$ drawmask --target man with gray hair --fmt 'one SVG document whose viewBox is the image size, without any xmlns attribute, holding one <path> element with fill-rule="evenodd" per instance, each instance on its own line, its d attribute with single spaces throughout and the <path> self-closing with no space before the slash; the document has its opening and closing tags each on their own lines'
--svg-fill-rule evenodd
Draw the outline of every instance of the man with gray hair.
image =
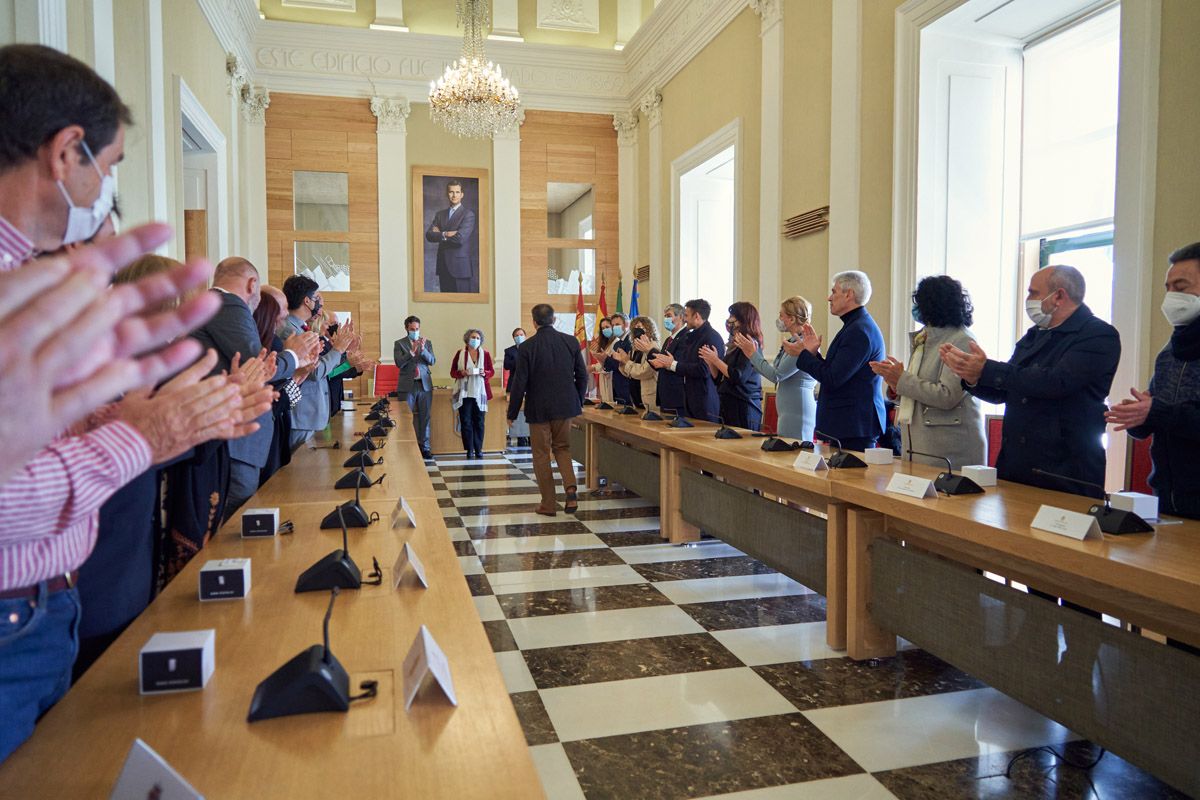
<svg viewBox="0 0 1200 800">
<path fill-rule="evenodd" d="M 1106 401 L 1120 357 L 1120 341 L 1117 329 L 1095 316 L 1083 301 L 1086 286 L 1082 274 L 1072 266 L 1052 265 L 1035 272 L 1029 282 L 1025 313 L 1034 324 L 1020 340 L 1008 362 L 992 361 L 974 341 L 969 353 L 943 345 L 939 351 L 943 362 L 961 379 L 967 391 L 985 401 L 1005 405 L 1001 449 L 996 462 L 998 478 L 1091 497 L 1102 497 L 1105 478 L 1105 453 L 1104 444 Z M 1097 485 L 1093 489 L 1076 481 Z M 1062 476 L 1070 480 L 1063 480 L 1046 473 Z"/>
<path fill-rule="evenodd" d="M 870 362 L 880 360 L 885 351 L 882 332 L 865 307 L 871 296 L 871 281 L 865 273 L 855 270 L 842 272 L 834 276 L 828 301 L 830 313 L 841 318 L 843 326 L 831 343 L 824 357 L 819 353 L 822 341 L 810 324 L 804 324 L 799 341 L 783 343 L 785 351 L 796 357 L 798 368 L 814 377 L 821 384 L 817 404 L 815 434 L 818 438 L 835 439 L 845 449 L 861 451 L 874 446 L 885 429 L 885 409 L 882 391 L 882 380 L 870 367 Z"/>
<path fill-rule="evenodd" d="M 656 392 L 657 396 L 656 401 L 659 408 L 673 410 L 684 413 L 686 404 L 683 377 L 669 370 L 658 370 L 658 376 Z M 684 320 L 684 309 L 681 304 L 671 303 L 664 309 L 663 326 L 668 335 L 659 349 L 678 359 L 677 351 L 687 336 L 688 328 Z"/>
</svg>

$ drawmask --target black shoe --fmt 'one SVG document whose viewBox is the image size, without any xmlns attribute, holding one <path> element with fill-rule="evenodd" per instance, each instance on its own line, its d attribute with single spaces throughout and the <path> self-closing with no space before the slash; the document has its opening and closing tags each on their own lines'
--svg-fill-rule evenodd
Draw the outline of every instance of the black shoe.
<svg viewBox="0 0 1200 800">
<path fill-rule="evenodd" d="M 431 451 L 427 450 L 423 450 L 422 455 L 425 460 L 434 460 Z"/>
</svg>

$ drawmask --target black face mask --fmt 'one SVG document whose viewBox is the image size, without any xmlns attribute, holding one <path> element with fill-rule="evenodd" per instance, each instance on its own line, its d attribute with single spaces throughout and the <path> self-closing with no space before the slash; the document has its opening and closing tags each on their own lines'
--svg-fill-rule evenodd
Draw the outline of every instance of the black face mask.
<svg viewBox="0 0 1200 800">
<path fill-rule="evenodd" d="M 646 335 L 645 329 L 640 328 L 634 328 L 632 331 L 632 335 L 634 339 L 640 338 Z"/>
<path fill-rule="evenodd" d="M 731 323 L 727 322 L 725 327 L 728 333 L 733 334 L 737 329 L 737 323 Z"/>
<path fill-rule="evenodd" d="M 323 303 L 315 298 L 310 296 L 310 299 L 314 299 L 314 306 L 312 310 L 312 315 L 314 316 L 319 315 L 323 307 Z"/>
</svg>

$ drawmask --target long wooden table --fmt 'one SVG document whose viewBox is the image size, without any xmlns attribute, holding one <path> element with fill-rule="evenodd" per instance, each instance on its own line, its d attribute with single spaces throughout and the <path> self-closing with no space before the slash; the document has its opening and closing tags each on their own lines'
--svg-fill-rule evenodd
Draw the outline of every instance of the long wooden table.
<svg viewBox="0 0 1200 800">
<path fill-rule="evenodd" d="M 378 697 L 351 705 L 349 713 L 308 714 L 248 724 L 246 718 L 255 686 L 299 651 L 319 642 L 328 593 L 294 594 L 295 579 L 304 569 L 341 544 L 341 531 L 317 529 L 320 521 L 347 493 L 326 498 L 321 485 L 341 472 L 348 451 L 303 449 L 248 505 L 276 505 L 295 526 L 295 533 L 265 540 L 240 539 L 240 515 L 234 517 L 40 723 L 33 737 L 0 767 L 0 797 L 107 797 L 135 736 L 143 739 L 207 797 L 472 797 L 544 797 L 521 728 L 462 573 L 426 473 L 410 457 L 416 446 L 400 440 L 412 428 L 405 409 L 397 408 L 383 463 L 372 471 L 394 470 L 417 526 L 388 524 L 399 495 L 375 489 L 362 497 L 365 510 L 380 513 L 379 523 L 350 531 L 350 553 L 366 576 L 376 556 L 385 573 L 383 585 L 341 592 L 331 620 L 331 649 L 349 673 L 353 693 L 363 679 L 378 680 Z M 137 653 L 153 632 L 216 629 L 216 673 L 203 691 L 140 697 L 137 684 Z M 401 663 L 423 623 L 447 655 L 459 704 L 456 709 L 428 686 L 407 713 L 403 707 Z M 199 568 L 209 559 L 251 557 L 252 589 L 244 600 L 202 603 L 197 600 Z M 394 590 L 391 568 L 405 541 L 411 543 L 425 567 L 431 586 L 421 589 L 410 575 Z M 335 430 L 362 429 L 362 406 L 355 420 L 335 421 Z"/>
</svg>

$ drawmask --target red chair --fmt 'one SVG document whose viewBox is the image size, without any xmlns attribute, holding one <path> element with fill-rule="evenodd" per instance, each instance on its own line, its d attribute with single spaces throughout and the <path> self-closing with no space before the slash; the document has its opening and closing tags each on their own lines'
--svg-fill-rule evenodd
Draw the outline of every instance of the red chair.
<svg viewBox="0 0 1200 800">
<path fill-rule="evenodd" d="M 397 367 L 393 365 L 380 364 L 375 367 L 374 380 L 374 395 L 377 397 L 383 397 L 397 390 L 399 371 Z"/>
<path fill-rule="evenodd" d="M 1128 448 L 1128 485 L 1130 490 L 1147 494 L 1154 494 L 1148 483 L 1148 479 L 1152 468 L 1152 462 L 1150 453 L 1153 437 L 1142 440 L 1130 438 L 1131 447 Z"/>
<path fill-rule="evenodd" d="M 763 415 L 761 423 L 761 432 L 772 434 L 777 433 L 778 416 L 776 405 L 776 396 L 773 392 L 764 396 L 764 404 Z"/>
<path fill-rule="evenodd" d="M 986 420 L 987 456 L 987 465 L 994 468 L 996 463 L 1001 444 L 1003 421 L 1003 416 L 999 415 L 987 415 Z"/>
</svg>

